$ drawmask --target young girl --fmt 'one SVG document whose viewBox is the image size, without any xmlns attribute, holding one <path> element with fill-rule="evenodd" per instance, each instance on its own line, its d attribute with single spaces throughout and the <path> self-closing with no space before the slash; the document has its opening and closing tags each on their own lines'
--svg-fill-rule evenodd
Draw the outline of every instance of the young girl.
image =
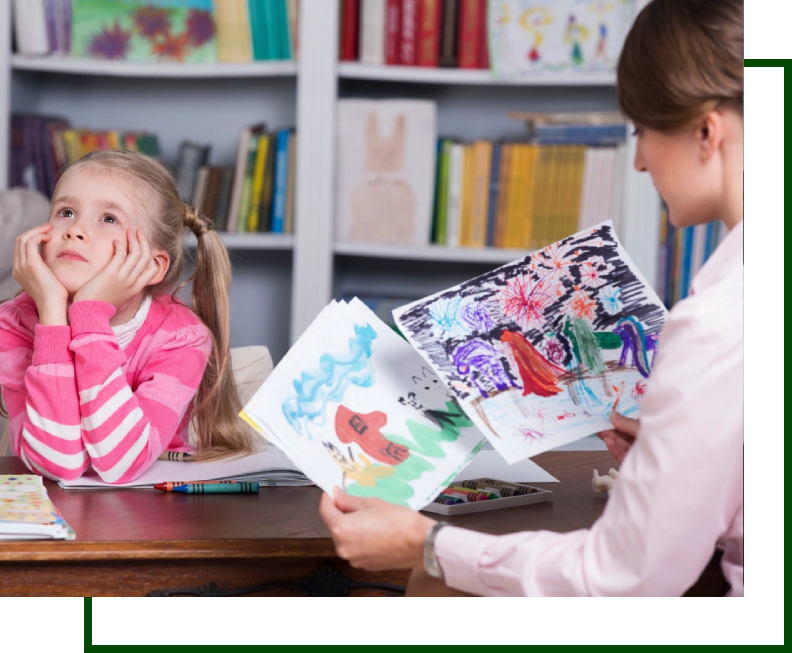
<svg viewBox="0 0 792 653">
<path fill-rule="evenodd" d="M 622 110 L 636 125 L 637 144 L 635 168 L 649 173 L 668 206 L 670 219 L 677 228 L 721 219 L 730 232 L 693 281 L 691 297 L 673 307 L 661 338 L 657 359 L 642 406 L 641 424 L 614 414 L 615 430 L 600 434 L 623 465 L 602 517 L 590 529 L 561 534 L 541 531 L 495 536 L 439 524 L 418 513 L 374 499 L 355 498 L 338 491 L 334 500 L 323 495 L 321 513 L 332 534 L 339 555 L 366 569 L 415 568 L 407 592 L 426 594 L 535 595 L 682 595 L 697 579 L 718 545 L 723 549 L 722 567 L 732 595 L 743 595 L 743 8 L 741 0 L 652 0 L 638 16 L 626 40 L 618 67 L 618 96 Z"/>
<path fill-rule="evenodd" d="M 197 436 L 197 458 L 207 459 L 253 451 L 253 437 L 236 415 L 241 408 L 230 368 L 228 291 L 231 277 L 229 258 L 220 238 L 203 216 L 180 200 L 173 179 L 165 167 L 142 154 L 104 150 L 87 155 L 64 171 L 54 191 L 49 222 L 18 237 L 15 248 L 13 276 L 25 291 L 0 306 L 0 387 L 9 418 L 11 449 L 34 471 L 54 479 L 76 479 L 91 466 L 106 483 L 124 483 L 136 479 L 165 451 L 196 453 L 188 439 L 188 426 L 193 419 Z M 174 297 L 183 271 L 185 228 L 198 238 L 193 278 L 193 312 Z"/>
</svg>

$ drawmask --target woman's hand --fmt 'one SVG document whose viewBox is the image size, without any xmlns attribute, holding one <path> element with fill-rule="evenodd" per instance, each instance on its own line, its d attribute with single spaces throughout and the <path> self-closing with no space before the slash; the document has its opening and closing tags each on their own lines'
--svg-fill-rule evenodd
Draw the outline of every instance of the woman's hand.
<svg viewBox="0 0 792 653">
<path fill-rule="evenodd" d="M 150 249 L 142 229 L 134 230 L 129 229 L 127 233 L 127 248 L 119 241 L 113 241 L 114 255 L 108 264 L 78 290 L 74 297 L 74 302 L 87 300 L 104 301 L 114 305 L 118 311 L 142 291 L 157 274 L 158 268 L 151 254 Z"/>
<path fill-rule="evenodd" d="M 40 323 L 47 325 L 66 325 L 66 310 L 68 299 L 68 292 L 55 275 L 43 261 L 38 248 L 39 244 L 51 240 L 51 224 L 47 223 L 27 231 L 16 239 L 13 266 L 13 277 L 35 302 L 38 310 Z"/>
<path fill-rule="evenodd" d="M 338 554 L 342 558 L 348 560 L 353 567 L 374 571 L 415 568 L 423 566 L 423 545 L 426 534 L 433 524 L 433 520 L 405 507 L 393 505 L 376 498 L 360 498 L 351 496 L 336 487 L 334 500 L 327 493 L 323 494 L 320 506 L 320 515 L 329 529 Z"/>
<path fill-rule="evenodd" d="M 601 432 L 597 434 L 605 443 L 609 451 L 616 459 L 619 464 L 621 464 L 627 452 L 637 437 L 640 424 L 640 420 L 629 418 L 615 411 L 611 412 L 611 419 L 614 429 Z"/>
</svg>

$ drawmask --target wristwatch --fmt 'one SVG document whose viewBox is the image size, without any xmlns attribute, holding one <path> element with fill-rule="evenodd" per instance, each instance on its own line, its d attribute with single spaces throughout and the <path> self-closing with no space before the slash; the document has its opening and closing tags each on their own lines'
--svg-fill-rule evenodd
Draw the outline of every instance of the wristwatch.
<svg viewBox="0 0 792 653">
<path fill-rule="evenodd" d="M 444 527 L 450 525 L 446 522 L 438 521 L 430 528 L 425 537 L 423 554 L 424 560 L 424 568 L 429 575 L 440 580 L 444 580 L 443 572 L 438 562 L 435 552 L 435 539 L 439 530 Z"/>
</svg>

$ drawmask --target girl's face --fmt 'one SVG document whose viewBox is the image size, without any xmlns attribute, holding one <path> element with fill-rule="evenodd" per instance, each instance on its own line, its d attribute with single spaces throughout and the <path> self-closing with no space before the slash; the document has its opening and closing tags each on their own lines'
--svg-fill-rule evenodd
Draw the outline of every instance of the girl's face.
<svg viewBox="0 0 792 653">
<path fill-rule="evenodd" d="M 147 211 L 141 198 L 146 196 L 142 182 L 120 171 L 101 170 L 89 165 L 67 173 L 60 184 L 52 204 L 49 222 L 53 225 L 51 240 L 42 244 L 42 259 L 72 296 L 90 279 L 103 269 L 113 257 L 113 241 L 118 240 L 127 250 L 126 229 L 146 228 Z"/>
<path fill-rule="evenodd" d="M 724 176 L 723 162 L 719 150 L 712 141 L 714 135 L 707 130 L 706 123 L 697 124 L 678 132 L 670 134 L 636 125 L 637 143 L 634 165 L 637 171 L 648 171 L 658 192 L 668 207 L 670 221 L 676 228 L 704 223 L 724 217 L 720 215 Z"/>
</svg>

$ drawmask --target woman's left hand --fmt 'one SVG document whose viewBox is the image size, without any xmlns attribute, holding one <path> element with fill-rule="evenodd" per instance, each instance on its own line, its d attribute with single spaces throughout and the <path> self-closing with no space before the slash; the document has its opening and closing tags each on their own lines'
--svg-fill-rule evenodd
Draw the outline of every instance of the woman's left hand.
<svg viewBox="0 0 792 653">
<path fill-rule="evenodd" d="M 119 241 L 114 241 L 114 254 L 108 264 L 75 293 L 74 302 L 86 300 L 104 301 L 114 305 L 118 311 L 142 291 L 157 274 L 158 269 L 142 229 L 136 230 L 129 229 L 127 233 L 127 247 Z"/>
<path fill-rule="evenodd" d="M 320 515 L 329 529 L 339 557 L 349 561 L 352 566 L 370 571 L 420 568 L 423 563 L 423 547 L 425 536 L 435 521 L 406 507 L 397 506 L 375 498 L 352 497 L 336 487 L 334 500 L 327 493 L 323 494 L 320 507 Z"/>
</svg>

